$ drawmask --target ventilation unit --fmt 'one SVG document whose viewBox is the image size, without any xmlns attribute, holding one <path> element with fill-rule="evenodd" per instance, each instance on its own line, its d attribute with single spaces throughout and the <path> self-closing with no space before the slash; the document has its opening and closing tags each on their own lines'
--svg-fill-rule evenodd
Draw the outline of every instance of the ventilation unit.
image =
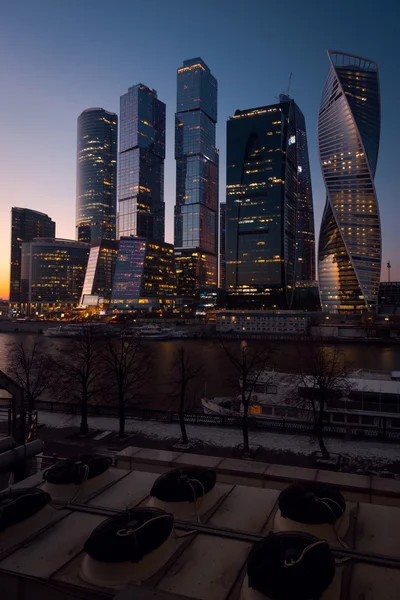
<svg viewBox="0 0 400 600">
<path fill-rule="evenodd" d="M 85 581 L 96 586 L 112 588 L 120 588 L 129 583 L 142 581 L 154 575 L 165 563 L 175 550 L 177 542 L 172 534 L 174 520 L 172 515 L 160 510 L 142 507 L 129 510 L 124 513 L 111 518 L 100 524 L 92 533 L 85 543 L 84 548 L 86 554 L 81 565 L 81 578 Z"/>
<path fill-rule="evenodd" d="M 60 503 L 69 502 L 80 497 L 89 495 L 98 490 L 107 483 L 105 475 L 111 464 L 111 459 L 104 456 L 93 454 L 87 454 L 61 461 L 57 463 L 45 471 L 43 475 L 45 482 L 42 489 L 49 493 L 53 501 Z"/>
<path fill-rule="evenodd" d="M 149 502 L 149 506 L 171 512 L 177 518 L 185 520 L 198 520 L 214 506 L 220 497 L 220 492 L 216 484 L 216 470 L 199 467 L 189 467 L 173 470 L 159 477 L 155 482 L 150 493 L 151 497 Z"/>
<path fill-rule="evenodd" d="M 328 544 L 325 540 L 319 540 L 311 535 L 293 532 L 294 533 L 271 533 L 266 540 L 254 547 L 249 556 L 247 563 L 247 571 L 242 587 L 241 600 L 312 600 L 323 597 L 323 592 L 330 586 L 335 574 L 335 562 Z"/>
</svg>

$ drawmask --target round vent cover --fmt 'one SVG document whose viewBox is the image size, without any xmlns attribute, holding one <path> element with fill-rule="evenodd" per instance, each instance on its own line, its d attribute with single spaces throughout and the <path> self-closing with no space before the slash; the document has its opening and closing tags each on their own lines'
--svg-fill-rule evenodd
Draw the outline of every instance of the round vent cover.
<svg viewBox="0 0 400 600">
<path fill-rule="evenodd" d="M 335 571 L 335 563 L 327 542 L 306 534 L 294 533 L 270 533 L 267 539 L 254 547 L 249 556 L 247 564 L 248 587 L 253 588 L 272 600 L 309 600 L 313 598 L 319 598 L 323 591 L 327 589 L 334 577 Z"/>
<path fill-rule="evenodd" d="M 39 489 L 33 488 L 22 488 L 5 492 L 0 494 L 0 531 L 18 523 L 34 515 L 50 502 L 51 498 L 49 494 Z"/>
<path fill-rule="evenodd" d="M 216 481 L 216 470 L 198 467 L 189 467 L 173 470 L 159 477 L 155 482 L 151 490 L 150 495 L 164 502 L 188 502 L 193 503 L 204 496 L 214 488 Z"/>
<path fill-rule="evenodd" d="M 94 454 L 84 454 L 76 457 L 64 460 L 57 463 L 44 472 L 43 477 L 48 483 L 59 485 L 73 484 L 78 485 L 86 480 L 91 479 L 107 471 L 111 464 L 111 458 Z"/>
<path fill-rule="evenodd" d="M 308 524 L 322 524 L 326 523 L 333 524 L 344 514 L 346 507 L 345 499 L 338 488 L 317 483 L 302 484 L 304 485 L 296 484 L 291 486 L 286 489 L 280 494 L 278 502 L 282 517 L 290 519 L 299 523 Z"/>
<path fill-rule="evenodd" d="M 162 545 L 170 535 L 173 528 L 173 516 L 163 511 L 149 508 L 134 508 L 125 513 L 111 518 L 100 524 L 92 533 L 85 543 L 84 550 L 89 556 L 98 561 L 109 563 L 138 562 Z"/>
</svg>

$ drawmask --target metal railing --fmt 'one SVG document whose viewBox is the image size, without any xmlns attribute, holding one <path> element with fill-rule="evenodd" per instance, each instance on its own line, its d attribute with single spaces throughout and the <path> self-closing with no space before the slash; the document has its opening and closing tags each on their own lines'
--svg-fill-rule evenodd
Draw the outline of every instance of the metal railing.
<svg viewBox="0 0 400 600">
<path fill-rule="evenodd" d="M 282 432 L 307 434 L 312 435 L 314 431 L 314 425 L 312 421 L 294 421 L 283 418 L 265 419 L 255 418 L 249 415 L 249 430 L 266 430 Z M 400 440 L 400 431 L 388 431 L 382 428 L 374 428 L 358 424 L 348 425 L 325 423 L 325 431 L 328 436 L 338 436 L 342 437 L 349 434 L 356 437 L 372 437 L 387 440 Z M 242 427 L 242 418 L 228 415 L 210 415 L 200 412 L 187 411 L 184 416 L 185 424 L 224 427 L 233 427 L 238 428 Z M 179 423 L 179 412 L 132 407 L 126 406 L 125 411 L 125 416 L 127 420 L 131 419 L 162 422 L 172 424 Z M 64 413 L 75 415 L 80 415 L 80 408 L 79 404 L 40 401 L 35 405 L 39 409 L 46 410 L 51 412 Z M 88 404 L 88 416 L 96 416 L 118 418 L 118 406 Z"/>
</svg>

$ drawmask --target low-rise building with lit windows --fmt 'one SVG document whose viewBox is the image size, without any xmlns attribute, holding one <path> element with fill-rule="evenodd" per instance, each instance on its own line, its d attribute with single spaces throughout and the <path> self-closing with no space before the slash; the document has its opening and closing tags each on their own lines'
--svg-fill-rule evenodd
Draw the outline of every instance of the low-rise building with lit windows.
<svg viewBox="0 0 400 600">
<path fill-rule="evenodd" d="M 110 302 L 118 252 L 118 242 L 110 240 L 98 240 L 91 245 L 80 304 L 83 306 L 106 304 Z"/>
<path fill-rule="evenodd" d="M 217 332 L 224 333 L 251 334 L 290 335 L 306 336 L 308 334 L 311 317 L 311 313 L 306 313 L 282 310 L 283 311 L 257 310 L 222 310 L 216 312 L 215 318 Z"/>
<path fill-rule="evenodd" d="M 168 309 L 174 306 L 176 294 L 176 278 L 173 245 L 141 237 L 122 237 L 119 242 L 119 247 L 110 305 L 112 309 L 125 310 L 139 310 Z"/>
<path fill-rule="evenodd" d="M 28 314 L 43 314 L 47 315 L 71 309 L 77 306 L 81 296 L 89 252 L 89 244 L 73 240 L 46 238 L 36 238 L 30 242 L 22 244 L 21 271 L 21 312 Z"/>
</svg>

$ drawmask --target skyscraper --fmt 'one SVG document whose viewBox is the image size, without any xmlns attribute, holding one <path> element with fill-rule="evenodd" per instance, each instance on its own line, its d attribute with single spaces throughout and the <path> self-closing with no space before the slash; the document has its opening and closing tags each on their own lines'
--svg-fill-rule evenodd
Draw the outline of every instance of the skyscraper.
<svg viewBox="0 0 400 600">
<path fill-rule="evenodd" d="M 76 208 L 76 220 L 77 240 L 89 243 L 102 239 L 113 240 L 116 236 L 116 195 L 117 127 L 117 115 L 100 108 L 89 108 L 81 113 L 77 122 L 77 185 Z"/>
<path fill-rule="evenodd" d="M 30 242 L 33 238 L 46 237 L 55 237 L 55 230 L 56 224 L 49 216 L 43 213 L 24 208 L 13 207 L 11 213 L 12 226 L 11 229 L 10 294 L 10 303 L 20 303 L 21 259 L 21 247 L 23 242 Z"/>
<path fill-rule="evenodd" d="M 118 237 L 133 235 L 164 241 L 165 212 L 164 201 L 165 120 L 165 104 L 157 98 L 157 92 L 142 84 L 137 84 L 129 89 L 120 99 L 120 136 L 118 178 Z"/>
<path fill-rule="evenodd" d="M 304 117 L 297 105 L 288 96 L 282 95 L 278 104 L 235 112 L 227 124 L 227 184 L 226 257 L 226 287 L 232 305 L 259 308 L 291 309 L 296 278 L 313 274 L 313 259 L 314 237 L 312 201 Z M 307 266 L 304 275 L 296 265 L 304 261 Z M 305 233 L 297 226 L 302 220 Z M 296 216 L 300 207 L 301 217 Z"/>
<path fill-rule="evenodd" d="M 184 61 L 183 66 L 177 70 L 177 109 L 175 127 L 176 195 L 174 234 L 179 295 L 197 297 L 202 289 L 217 288 L 218 234 L 218 154 L 215 144 L 215 130 L 217 118 L 217 82 L 201 57 Z"/>
<path fill-rule="evenodd" d="M 226 279 L 226 203 L 220 203 L 219 208 L 219 268 L 218 287 L 221 289 L 225 289 Z"/>
<path fill-rule="evenodd" d="M 318 272 L 322 309 L 333 312 L 357 312 L 361 310 L 370 310 L 376 307 L 379 286 L 381 265 L 381 236 L 379 210 L 374 181 L 378 155 L 380 132 L 380 95 L 377 63 L 360 57 L 329 50 L 330 68 L 321 101 L 318 124 L 318 138 L 320 162 L 327 193 L 326 203 L 322 219 L 319 243 Z"/>
<path fill-rule="evenodd" d="M 296 263 L 295 278 L 296 282 L 314 281 L 316 277 L 315 270 L 315 239 L 313 205 L 313 200 L 309 159 L 305 119 L 303 114 L 295 103 L 294 107 L 295 111 L 296 132 L 297 140 L 297 208 L 296 213 L 297 217 L 296 222 L 297 235 L 296 240 Z M 291 101 L 287 96 L 281 95 L 280 100 Z"/>
</svg>

